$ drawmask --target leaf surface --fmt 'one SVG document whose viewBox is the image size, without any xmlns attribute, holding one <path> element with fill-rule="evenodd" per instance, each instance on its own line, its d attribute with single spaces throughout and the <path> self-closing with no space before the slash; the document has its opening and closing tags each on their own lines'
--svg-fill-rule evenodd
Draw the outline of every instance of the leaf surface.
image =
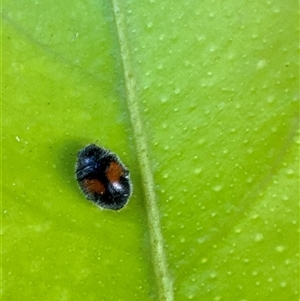
<svg viewBox="0 0 300 301">
<path fill-rule="evenodd" d="M 3 55 L 3 166 L 2 170 L 3 298 L 7 300 L 163 300 L 160 280 L 154 275 L 159 258 L 153 256 L 154 243 L 151 239 L 151 217 L 149 223 L 148 177 L 154 180 L 154 193 L 160 219 L 159 231 L 163 237 L 168 276 L 176 300 L 298 300 L 298 258 L 299 244 L 294 241 L 299 224 L 299 120 L 298 96 L 299 88 L 297 46 L 297 5 L 293 1 L 288 5 L 276 0 L 256 3 L 241 2 L 189 1 L 110 2 L 86 0 L 77 2 L 67 1 L 4 1 L 2 41 Z M 74 179 L 74 166 L 78 150 L 87 144 L 95 142 L 117 153 L 130 170 L 135 191 L 127 207 L 119 212 L 103 211 L 84 199 Z M 132 104 L 138 108 L 137 114 L 143 129 L 141 136 L 136 135 L 138 126 L 132 122 Z M 151 170 L 145 175 L 141 168 L 141 153 L 145 153 Z M 124 32 L 128 53 L 124 55 L 120 33 Z M 134 79 L 134 100 L 128 91 L 128 82 Z M 138 139 L 144 139 L 147 148 L 142 150 Z M 120 13 L 116 14 L 116 2 Z"/>
</svg>

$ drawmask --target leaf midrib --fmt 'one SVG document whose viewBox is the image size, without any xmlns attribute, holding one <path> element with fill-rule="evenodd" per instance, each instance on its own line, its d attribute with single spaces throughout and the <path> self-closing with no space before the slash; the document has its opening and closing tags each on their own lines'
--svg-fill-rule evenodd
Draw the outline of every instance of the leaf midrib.
<svg viewBox="0 0 300 301">
<path fill-rule="evenodd" d="M 130 118 L 139 166 L 142 180 L 147 213 L 152 253 L 152 260 L 154 267 L 159 294 L 159 300 L 174 301 L 173 287 L 171 279 L 169 274 L 163 240 L 163 237 L 160 222 L 159 212 L 156 200 L 154 181 L 149 159 L 147 141 L 141 117 L 139 111 L 137 89 L 137 85 L 132 67 L 131 58 L 128 42 L 126 35 L 126 21 L 118 0 L 112 0 L 112 6 L 115 23 L 117 30 L 118 39 L 121 59 L 123 67 L 123 73 L 126 91 L 126 101 Z"/>
</svg>

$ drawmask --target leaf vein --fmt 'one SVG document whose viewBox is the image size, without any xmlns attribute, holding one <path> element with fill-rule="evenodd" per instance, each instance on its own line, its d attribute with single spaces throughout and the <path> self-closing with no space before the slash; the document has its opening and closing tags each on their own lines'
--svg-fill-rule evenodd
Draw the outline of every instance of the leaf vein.
<svg viewBox="0 0 300 301">
<path fill-rule="evenodd" d="M 153 175 L 151 170 L 145 133 L 139 111 L 137 90 L 136 83 L 132 68 L 130 52 L 128 45 L 128 41 L 126 37 L 126 23 L 124 15 L 120 9 L 119 0 L 112 0 L 112 6 L 116 25 L 123 68 L 126 90 L 126 98 L 133 131 L 134 138 L 140 169 L 145 196 L 151 244 L 152 252 L 152 259 L 156 276 L 160 300 L 170 301 L 174 300 L 173 291 L 173 286 L 168 269 L 161 228 L 159 210 L 157 205 Z"/>
</svg>

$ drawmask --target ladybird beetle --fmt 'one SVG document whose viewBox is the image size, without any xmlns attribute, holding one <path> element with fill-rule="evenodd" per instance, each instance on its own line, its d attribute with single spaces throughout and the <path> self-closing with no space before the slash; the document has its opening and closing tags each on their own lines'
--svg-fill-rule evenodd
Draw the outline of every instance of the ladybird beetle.
<svg viewBox="0 0 300 301">
<path fill-rule="evenodd" d="M 75 175 L 80 187 L 87 199 L 92 201 L 96 204 L 105 209 L 118 210 L 124 207 L 127 203 L 132 191 L 132 186 L 128 169 L 123 164 L 117 155 L 108 150 L 91 143 L 79 151 L 75 169 Z"/>
</svg>

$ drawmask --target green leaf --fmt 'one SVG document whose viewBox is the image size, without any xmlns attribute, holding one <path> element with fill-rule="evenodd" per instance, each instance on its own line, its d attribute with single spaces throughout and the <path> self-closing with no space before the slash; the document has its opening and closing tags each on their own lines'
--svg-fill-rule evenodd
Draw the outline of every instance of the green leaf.
<svg viewBox="0 0 300 301">
<path fill-rule="evenodd" d="M 3 78 L 2 143 L 2 230 L 3 300 L 248 300 L 298 300 L 299 205 L 299 97 L 297 7 L 296 2 L 284 3 L 277 0 L 264 2 L 168 1 L 78 1 L 12 1 L 3 2 L 2 17 Z M 88 143 L 97 143 L 116 152 L 130 169 L 135 192 L 126 208 L 118 212 L 101 210 L 83 197 L 74 178 L 74 168 L 77 152 Z"/>
</svg>

